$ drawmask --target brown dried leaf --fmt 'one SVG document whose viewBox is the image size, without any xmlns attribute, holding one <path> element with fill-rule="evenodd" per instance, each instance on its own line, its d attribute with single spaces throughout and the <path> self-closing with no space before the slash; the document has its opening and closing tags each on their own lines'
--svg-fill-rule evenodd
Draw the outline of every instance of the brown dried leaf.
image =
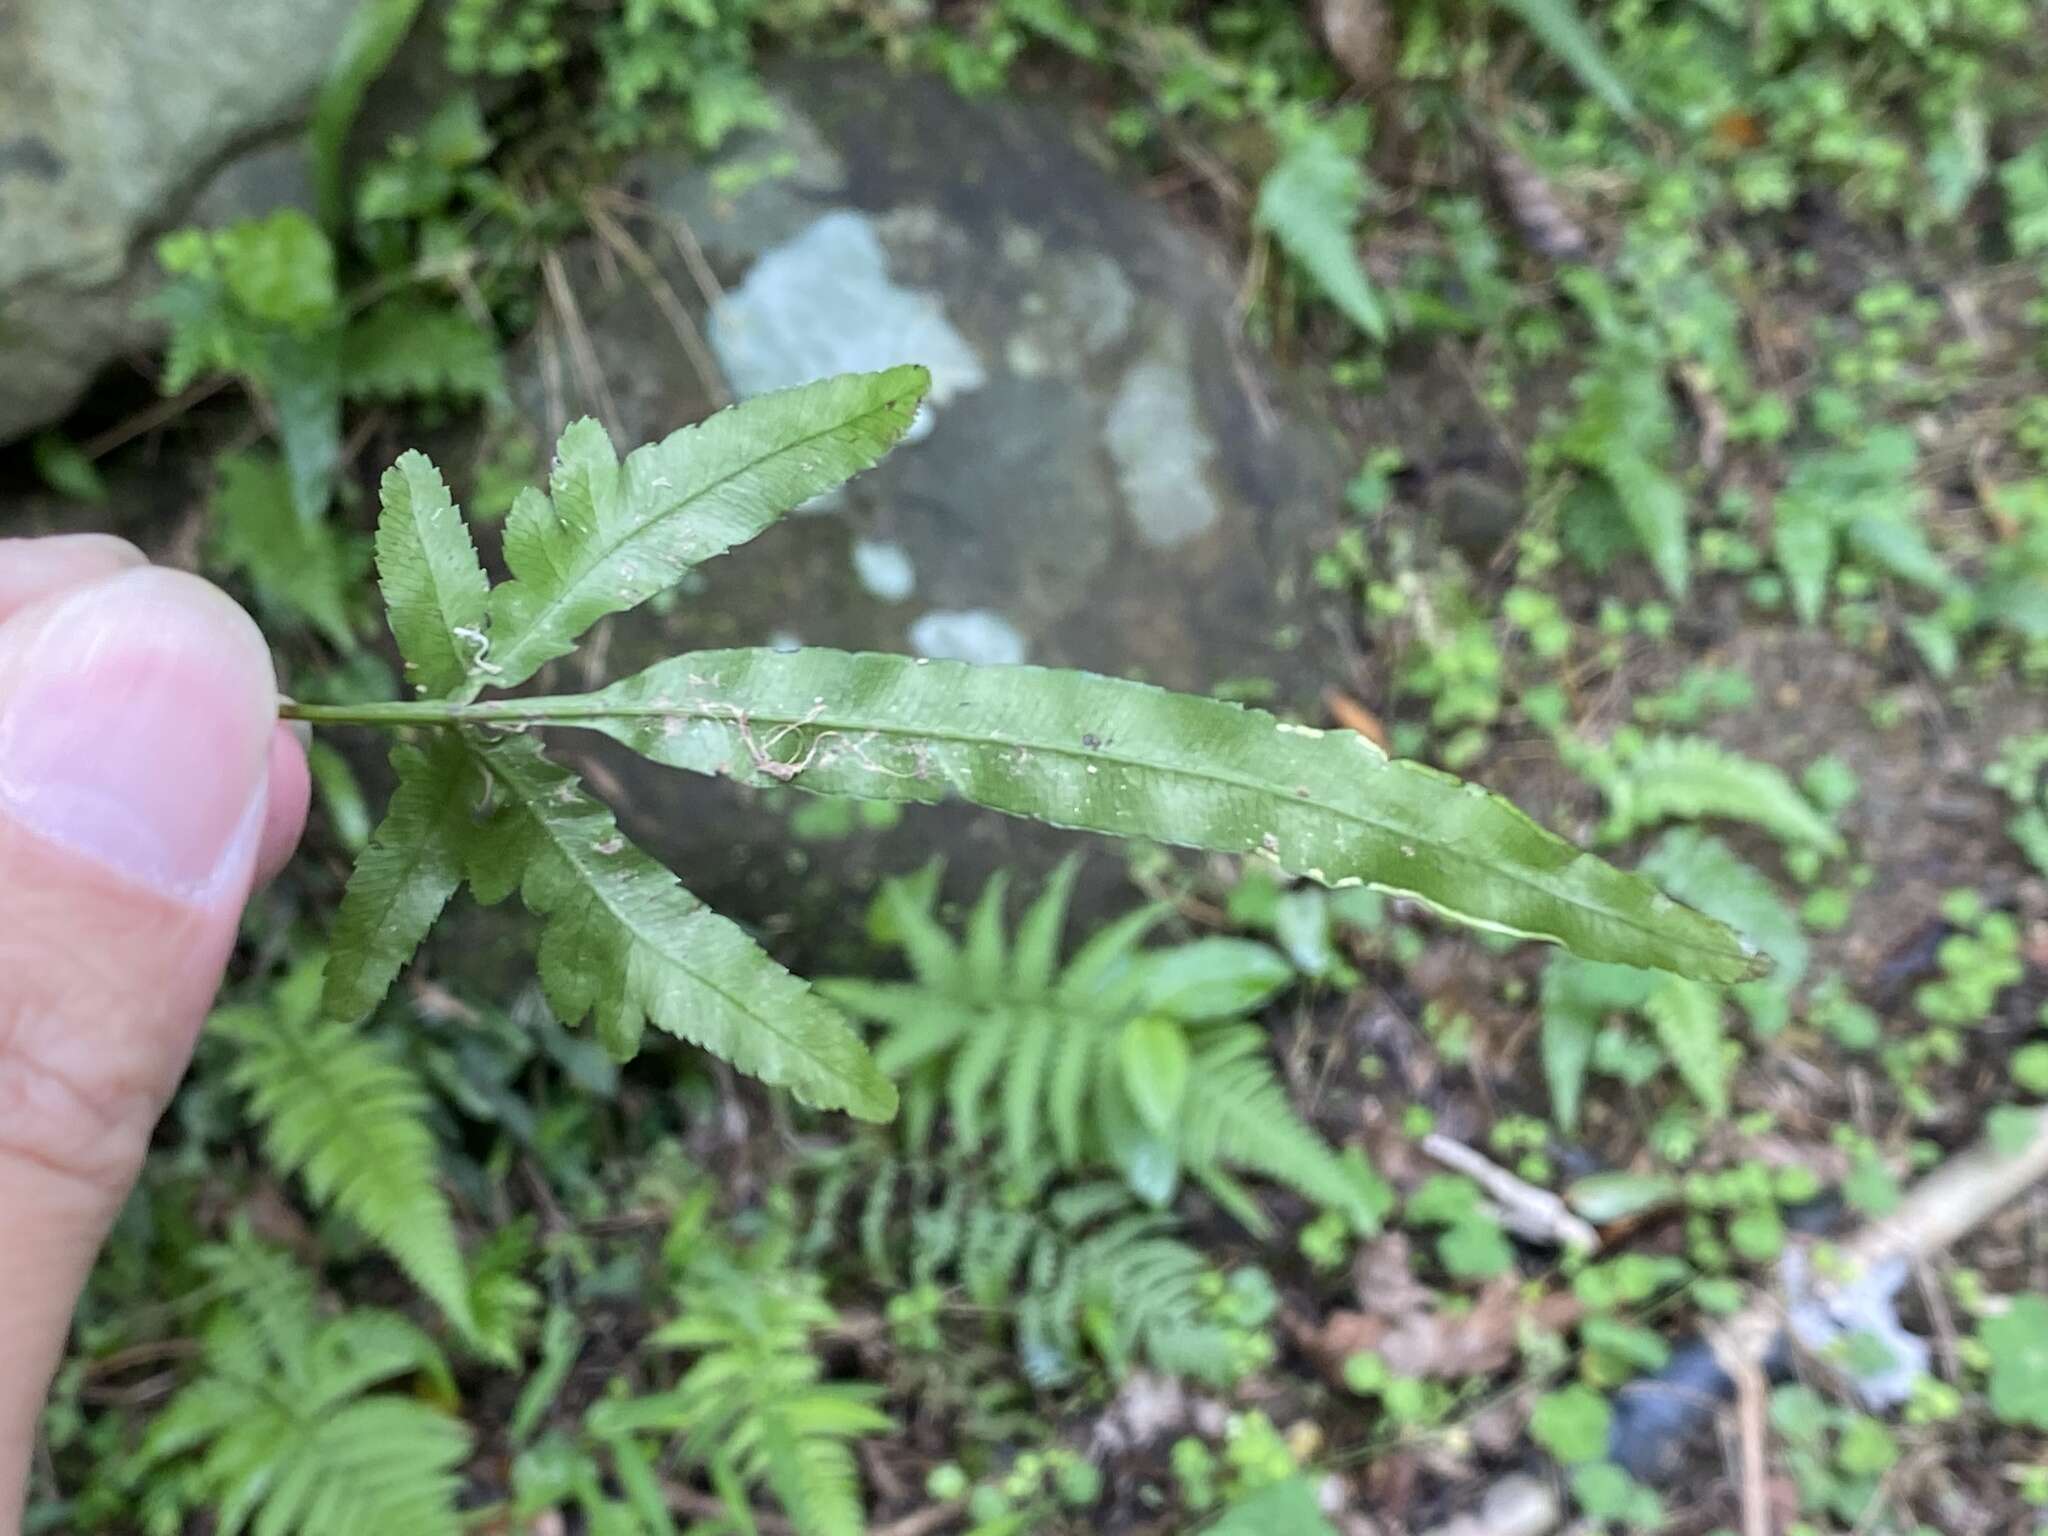
<svg viewBox="0 0 2048 1536">
<path fill-rule="evenodd" d="M 1330 715 L 1339 725 L 1365 737 L 1383 751 L 1389 750 L 1389 737 L 1383 724 L 1374 712 L 1349 695 L 1334 687 L 1326 687 L 1323 692 L 1323 700 Z"/>
<path fill-rule="evenodd" d="M 1520 1282 L 1509 1276 L 1492 1281 L 1469 1306 L 1440 1304 L 1413 1307 L 1392 1316 L 1374 1295 L 1375 1311 L 1333 1311 L 1319 1325 L 1293 1324 L 1296 1340 L 1331 1382 L 1342 1385 L 1345 1361 L 1361 1352 L 1377 1353 L 1396 1376 L 1446 1380 L 1491 1374 L 1512 1364 L 1523 1327 L 1555 1333 L 1576 1323 L 1582 1308 L 1570 1293 L 1552 1293 L 1532 1302 L 1524 1299 Z"/>
<path fill-rule="evenodd" d="M 1385 1318 L 1397 1318 L 1428 1309 L 1436 1299 L 1433 1292 L 1415 1278 L 1411 1245 L 1406 1234 L 1390 1230 L 1360 1247 L 1353 1264 L 1353 1280 L 1361 1309 Z"/>
</svg>

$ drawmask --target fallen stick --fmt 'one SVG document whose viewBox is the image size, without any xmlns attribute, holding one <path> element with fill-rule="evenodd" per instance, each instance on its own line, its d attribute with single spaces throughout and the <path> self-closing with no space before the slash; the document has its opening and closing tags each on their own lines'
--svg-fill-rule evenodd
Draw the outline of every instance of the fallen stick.
<svg viewBox="0 0 2048 1536">
<path fill-rule="evenodd" d="M 2048 1108 L 2035 1111 L 2031 1134 L 2013 1153 L 2001 1153 L 1984 1140 L 1947 1162 L 1919 1183 L 1893 1211 L 1832 1248 L 1827 1279 L 1813 1282 L 1812 1291 L 1823 1294 L 1887 1264 L 1902 1262 L 1916 1268 L 1960 1240 L 1998 1210 L 2048 1176 Z M 1764 1364 L 1783 1336 L 1787 1313 L 1782 1297 L 1759 1297 L 1715 1332 L 1712 1342 L 1718 1362 L 1736 1386 L 1741 1423 L 1743 1536 L 1771 1536 L 1764 1481 L 1768 1470 L 1763 1414 Z"/>
<path fill-rule="evenodd" d="M 2048 1177 L 2048 1105 L 2032 1111 L 2032 1126 L 2025 1140 L 2007 1153 L 1983 1140 L 1948 1161 L 1913 1187 L 1893 1212 L 1830 1246 L 1829 1284 L 1845 1283 L 1887 1262 L 1920 1263 L 1952 1246 L 2013 1200 Z M 1785 1300 L 1774 1293 L 1754 1300 L 1715 1330 L 1712 1344 L 1722 1372 L 1719 1391 L 1683 1390 L 1684 1411 L 1666 1417 L 1660 1441 L 1680 1441 L 1734 1394 L 1736 1382 L 1748 1377 L 1754 1393 L 1785 1331 Z M 1752 1421 L 1744 1433 L 1745 1536 L 1768 1524 L 1768 1510 L 1759 1501 L 1766 1448 Z M 1481 1503 L 1479 1519 L 1467 1515 L 1436 1528 L 1425 1536 L 1460 1536 L 1489 1529 L 1483 1518 L 1497 1491 L 1512 1482 L 1516 1498 L 1526 1477 L 1516 1474 L 1495 1485 Z M 1611 1456 L 1633 1471 L 1659 1461 L 1666 1445 L 1620 1448 L 1625 1416 L 1617 1412 Z M 1546 1526 L 1516 1526 L 1517 1536 L 1544 1536 L 1563 1515 L 1558 1510 Z M 1658 1392 L 1654 1378 L 1633 1384 L 1633 1390 Z M 1698 1348 L 1680 1352 L 1695 1358 Z"/>
<path fill-rule="evenodd" d="M 1599 1234 L 1590 1224 L 1570 1210 L 1563 1199 L 1552 1192 L 1535 1186 L 1496 1164 L 1482 1154 L 1441 1133 L 1430 1132 L 1421 1139 L 1421 1150 L 1437 1161 L 1469 1177 L 1501 1207 L 1504 1224 L 1517 1235 L 1558 1246 L 1590 1252 L 1599 1246 Z"/>
<path fill-rule="evenodd" d="M 1761 1363 L 1745 1360 L 1734 1369 L 1737 1400 L 1741 1480 L 1740 1484 L 1741 1536 L 1771 1536 L 1767 1446 L 1767 1381 Z"/>
<path fill-rule="evenodd" d="M 1828 1245 L 1830 1259 L 1825 1277 L 1816 1276 L 1811 1290 L 1821 1296 L 1889 1262 L 1917 1265 L 1947 1249 L 2017 1197 L 2048 1176 L 2048 1106 L 2032 1111 L 2033 1124 L 2026 1141 L 2009 1154 L 1982 1140 L 1940 1166 L 1910 1190 L 1891 1214 L 1872 1222 L 1848 1238 Z M 1723 1359 L 1761 1364 L 1774 1346 L 1785 1324 L 1785 1302 L 1775 1294 L 1752 1301 L 1717 1330 L 1716 1351 Z"/>
<path fill-rule="evenodd" d="M 1839 1252 L 1850 1265 L 1865 1269 L 1893 1259 L 1921 1260 L 1945 1250 L 2048 1175 L 2048 1105 L 2032 1111 L 2033 1124 L 2027 1140 L 2011 1154 L 2002 1154 L 1984 1141 L 1940 1166 L 1913 1188 L 1890 1215 L 1874 1222 L 1839 1247 Z"/>
</svg>

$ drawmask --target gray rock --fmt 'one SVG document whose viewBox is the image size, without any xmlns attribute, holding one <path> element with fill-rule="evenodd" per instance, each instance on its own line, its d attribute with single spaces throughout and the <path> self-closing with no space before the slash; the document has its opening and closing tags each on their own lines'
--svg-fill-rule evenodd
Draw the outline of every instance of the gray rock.
<svg viewBox="0 0 2048 1536">
<path fill-rule="evenodd" d="M 807 644 L 1089 668 L 1197 691 L 1248 677 L 1270 679 L 1276 699 L 1313 707 L 1329 630 L 1315 621 L 1302 571 L 1342 485 L 1335 434 L 1305 411 L 1244 342 L 1227 256 L 1105 172 L 1051 107 L 964 101 L 941 85 L 838 64 L 781 78 L 782 131 L 736 148 L 714 167 L 655 156 L 631 168 L 627 187 L 650 212 L 637 231 L 668 286 L 658 299 L 627 263 L 593 252 L 572 264 L 578 339 L 544 326 L 517 390 L 545 431 L 586 410 L 606 419 L 622 447 L 657 437 L 712 410 L 727 389 L 740 396 L 848 369 L 923 361 L 935 374 L 930 406 L 909 443 L 841 493 L 702 571 L 702 585 L 660 613 L 645 609 L 612 625 L 601 673 L 611 677 L 684 649 L 798 639 Z M 606 756 L 626 797 L 625 822 L 704 892 L 756 917 L 791 891 L 783 804 Z M 934 843 L 967 867 L 1040 860 L 1076 840 L 962 812 L 917 811 L 895 832 L 856 838 L 878 866 L 901 869 Z M 859 876 L 838 844 L 818 893 Z M 703 337 L 679 335 L 678 299 Z M 563 686 L 587 681 L 566 663 Z"/>
<path fill-rule="evenodd" d="M 978 665 L 1018 665 L 1028 660 L 1028 640 L 1012 625 L 998 614 L 982 609 L 961 611 L 931 610 L 912 623 L 908 636 L 908 650 L 914 655 L 932 659 L 956 660 Z"/>
<path fill-rule="evenodd" d="M 947 319 L 938 295 L 894 283 L 875 221 L 856 211 L 840 209 L 827 213 L 753 263 L 742 282 L 715 305 L 710 316 L 710 339 L 729 383 L 742 398 L 841 373 L 880 370 L 909 357 L 926 364 L 932 379 L 925 405 L 907 437 L 913 443 L 929 435 L 936 411 L 957 395 L 982 388 L 988 380 L 978 356 Z"/>
<path fill-rule="evenodd" d="M 0 0 L 0 441 L 62 415 L 73 404 L 97 370 L 120 352 L 149 344 L 153 332 L 132 311 L 151 285 L 148 237 L 187 218 L 202 197 L 212 213 L 230 216 L 298 198 L 303 184 L 275 153 L 245 164 L 243 154 L 301 114 L 327 67 L 354 0 Z"/>
</svg>

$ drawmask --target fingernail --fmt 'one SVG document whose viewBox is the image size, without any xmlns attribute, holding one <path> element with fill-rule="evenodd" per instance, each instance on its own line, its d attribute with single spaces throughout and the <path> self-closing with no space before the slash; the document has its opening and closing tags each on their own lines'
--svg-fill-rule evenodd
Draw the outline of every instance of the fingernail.
<svg viewBox="0 0 2048 1536">
<path fill-rule="evenodd" d="M 45 595 L 104 578 L 120 570 L 145 564 L 143 554 L 124 539 L 99 534 L 75 534 L 30 538 L 0 538 L 0 619 Z"/>
<path fill-rule="evenodd" d="M 216 588 L 179 572 L 150 568 L 123 572 L 20 615 L 0 633 L 0 806 L 16 823 L 134 882 L 184 900 L 204 903 L 226 882 L 246 880 L 263 819 L 265 773 L 274 718 L 274 682 L 267 648 L 252 622 Z"/>
</svg>

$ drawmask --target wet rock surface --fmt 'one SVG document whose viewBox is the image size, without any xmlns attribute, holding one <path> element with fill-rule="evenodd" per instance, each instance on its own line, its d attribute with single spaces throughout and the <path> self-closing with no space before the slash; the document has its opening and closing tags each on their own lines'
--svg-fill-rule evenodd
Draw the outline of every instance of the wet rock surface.
<svg viewBox="0 0 2048 1536">
<path fill-rule="evenodd" d="M 615 623 L 585 679 L 571 662 L 556 684 L 577 687 L 692 647 L 797 643 L 1087 668 L 1205 692 L 1226 684 L 1283 703 L 1312 704 L 1324 638 L 1303 579 L 1307 558 L 1339 495 L 1342 446 L 1263 369 L 1242 336 L 1225 256 L 1090 159 L 1054 106 L 964 101 L 939 84 L 840 66 L 783 76 L 784 127 L 709 166 L 645 159 L 627 177 L 634 237 L 661 271 L 655 282 L 597 248 L 576 264 L 574 338 L 559 314 L 526 358 L 521 398 L 544 433 L 589 410 L 625 445 L 655 438 L 737 397 L 845 370 L 921 361 L 934 372 L 930 403 L 907 443 L 878 469 L 703 572 L 702 590 Z M 928 846 L 973 869 L 1010 861 L 1038 867 L 1076 839 L 958 810 L 913 811 L 899 828 L 790 852 L 784 805 L 599 753 L 622 794 L 626 824 L 708 896 L 724 891 L 745 911 L 779 905 L 793 866 L 832 873 L 818 893 L 875 869 L 904 869 Z"/>
</svg>

